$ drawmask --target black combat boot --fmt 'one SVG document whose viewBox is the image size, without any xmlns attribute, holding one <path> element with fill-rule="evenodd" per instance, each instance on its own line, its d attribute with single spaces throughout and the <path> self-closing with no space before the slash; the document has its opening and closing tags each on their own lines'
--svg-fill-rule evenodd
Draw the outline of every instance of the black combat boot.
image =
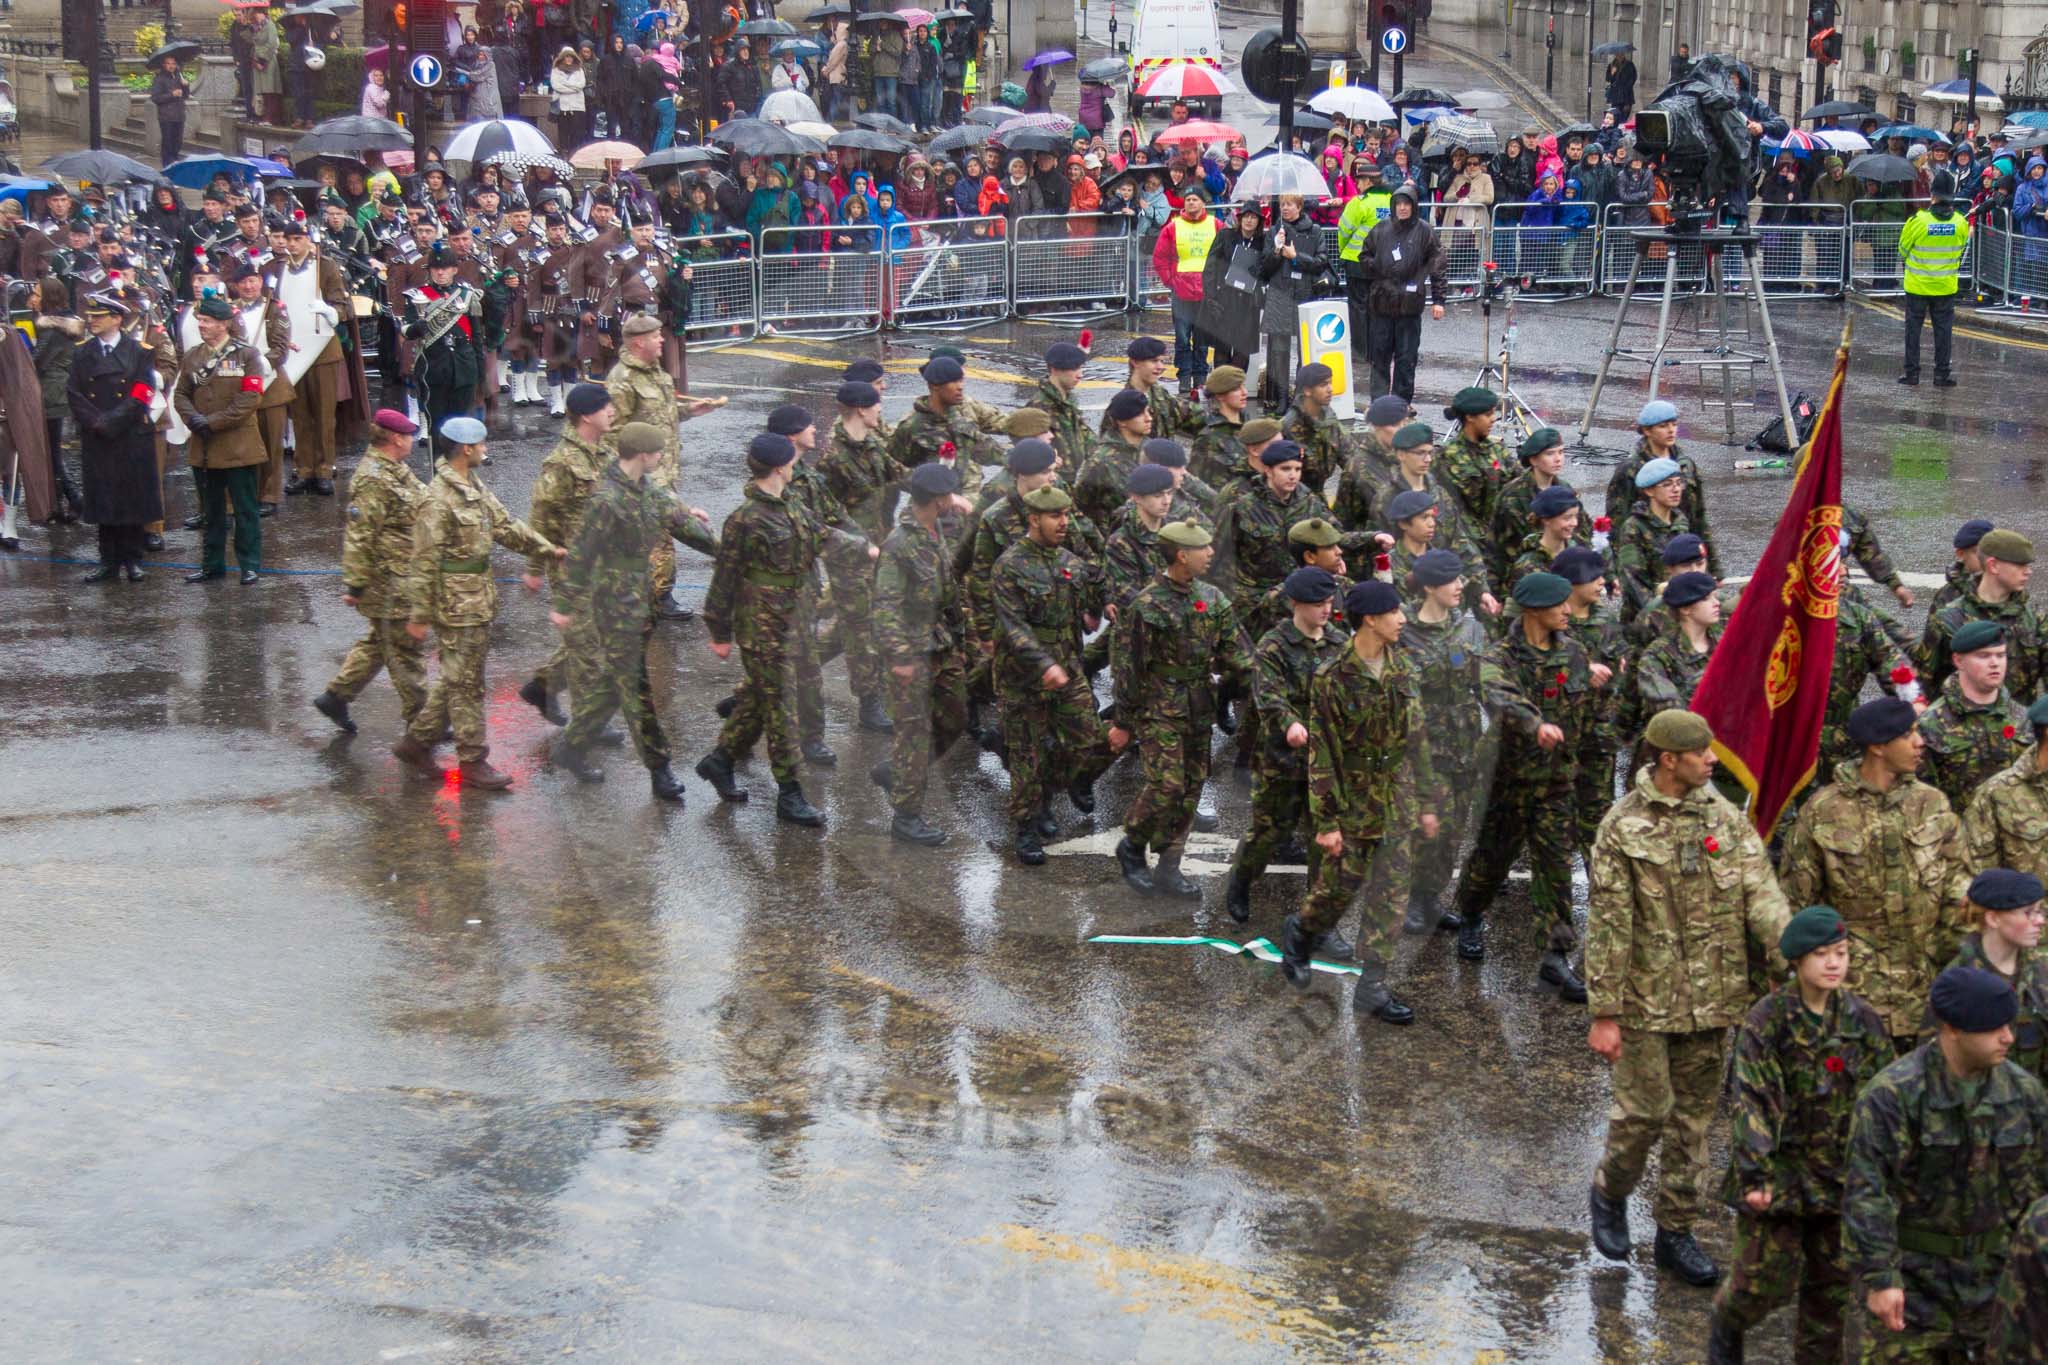
<svg viewBox="0 0 2048 1365">
<path fill-rule="evenodd" d="M 1233 869 L 1226 888 L 1226 908 L 1230 917 L 1235 923 L 1242 924 L 1247 923 L 1251 915 L 1250 895 L 1251 881 L 1246 875 Z"/>
<path fill-rule="evenodd" d="M 1070 801 L 1082 815 L 1092 815 L 1096 807 L 1093 778 L 1076 777 L 1068 786 L 1067 793 Z"/>
<path fill-rule="evenodd" d="M 357 733 L 358 727 L 350 716 L 347 702 L 330 690 L 324 691 L 312 700 L 313 707 L 327 718 L 344 733 L 352 735 Z"/>
<path fill-rule="evenodd" d="M 1013 845 L 1014 851 L 1020 863 L 1029 866 L 1040 866 L 1045 862 L 1046 856 L 1037 830 L 1032 822 L 1026 821 L 1018 825 Z"/>
<path fill-rule="evenodd" d="M 1596 1248 L 1604 1258 L 1615 1261 L 1627 1261 L 1630 1257 L 1632 1248 L 1626 1200 L 1614 1200 L 1605 1195 L 1596 1183 L 1590 1187 L 1590 1207 L 1593 1238 Z"/>
<path fill-rule="evenodd" d="M 1301 926 L 1297 915 L 1289 915 L 1284 921 L 1282 929 L 1282 971 L 1289 983 L 1298 989 L 1305 989 L 1314 978 L 1310 962 L 1322 942 L 1322 936 L 1310 933 Z"/>
<path fill-rule="evenodd" d="M 1435 926 L 1438 932 L 1444 932 L 1455 933 L 1463 927 L 1464 921 L 1464 916 L 1454 909 L 1446 909 L 1438 916 Z"/>
<path fill-rule="evenodd" d="M 858 722 L 861 728 L 876 733 L 892 733 L 893 724 L 879 698 L 872 693 L 858 698 L 859 715 Z"/>
<path fill-rule="evenodd" d="M 1043 797 L 1043 802 L 1038 813 L 1034 818 L 1033 823 L 1040 840 L 1056 838 L 1060 832 L 1059 824 L 1051 809 L 1052 796 L 1048 794 Z"/>
<path fill-rule="evenodd" d="M 892 817 L 891 836 L 901 841 L 929 847 L 942 846 L 948 839 L 947 833 L 925 821 L 920 812 L 897 810 Z"/>
<path fill-rule="evenodd" d="M 720 719 L 729 719 L 737 705 L 737 695 L 729 694 L 718 701 L 714 706 L 714 712 Z"/>
<path fill-rule="evenodd" d="M 1459 957 L 1470 962 L 1483 960 L 1485 951 L 1483 915 L 1477 911 L 1462 911 L 1461 916 L 1462 921 L 1457 932 L 1457 949 Z"/>
<path fill-rule="evenodd" d="M 1148 870 L 1145 846 L 1136 843 L 1126 834 L 1115 847 L 1115 855 L 1125 882 L 1134 890 L 1144 894 L 1151 894 L 1155 888 Z"/>
<path fill-rule="evenodd" d="M 544 678 L 536 676 L 522 684 L 517 693 L 520 699 L 531 705 L 552 723 L 558 726 L 565 725 L 567 719 L 560 709 L 558 698 L 551 693 Z"/>
<path fill-rule="evenodd" d="M 695 618 L 696 612 L 676 599 L 672 590 L 655 599 L 654 608 L 657 615 L 664 620 L 679 622 L 686 622 Z"/>
<path fill-rule="evenodd" d="M 814 766 L 829 767 L 836 766 L 838 759 L 837 754 L 821 739 L 812 739 L 800 742 L 800 748 L 803 758 Z"/>
<path fill-rule="evenodd" d="M 1191 828 L 1194 832 L 1215 833 L 1220 827 L 1220 819 L 1206 793 L 1201 799 L 1191 823 Z"/>
<path fill-rule="evenodd" d="M 1339 929 L 1333 928 L 1322 936 L 1318 946 L 1318 954 L 1327 959 L 1350 960 L 1355 956 L 1355 945 L 1343 936 Z"/>
<path fill-rule="evenodd" d="M 565 744 L 557 744 L 552 755 L 553 764 L 569 773 L 582 783 L 602 783 L 605 779 L 605 771 L 592 765 L 587 755 L 580 750 Z"/>
<path fill-rule="evenodd" d="M 872 782 L 886 792 L 892 789 L 893 783 L 893 770 L 891 762 L 885 759 L 872 766 L 870 770 L 870 777 Z"/>
<path fill-rule="evenodd" d="M 1394 996 L 1384 981 L 1385 970 L 1383 964 L 1365 964 L 1354 990 L 1354 1012 L 1361 1017 L 1376 1017 L 1390 1024 L 1405 1025 L 1412 1023 L 1415 1017 L 1412 1008 Z"/>
<path fill-rule="evenodd" d="M 1585 1003 L 1587 996 L 1586 988 L 1579 974 L 1574 970 L 1565 954 L 1557 951 L 1544 953 L 1539 968 L 1539 977 L 1542 982 L 1557 989 L 1561 1000 L 1571 1003 Z"/>
<path fill-rule="evenodd" d="M 1306 865 L 1308 857 L 1307 849 L 1297 833 L 1291 836 L 1273 853 L 1272 862 L 1284 866 Z"/>
<path fill-rule="evenodd" d="M 670 764 L 665 762 L 649 770 L 652 794 L 655 799 L 671 802 L 679 806 L 685 805 L 685 793 L 683 785 L 674 773 Z"/>
<path fill-rule="evenodd" d="M 1707 1351 L 1707 1365 L 1744 1365 L 1744 1332 L 1731 1324 L 1717 1311 L 1710 1320 L 1710 1330 Z"/>
<path fill-rule="evenodd" d="M 1688 1285 L 1705 1288 L 1715 1286 L 1722 1276 L 1719 1268 L 1698 1244 L 1690 1232 L 1674 1232 L 1659 1227 L 1653 1248 L 1656 1266 L 1669 1270 Z"/>
<path fill-rule="evenodd" d="M 792 781 L 779 784 L 776 811 L 777 817 L 784 821 L 806 827 L 821 827 L 825 823 L 824 816 L 807 801 L 799 783 Z"/>
<path fill-rule="evenodd" d="M 744 802 L 748 800 L 748 792 L 736 784 L 732 757 L 721 748 L 714 748 L 695 764 L 695 773 L 712 786 L 722 800 L 729 802 Z"/>
<path fill-rule="evenodd" d="M 1201 888 L 1190 881 L 1181 871 L 1182 848 L 1176 846 L 1161 850 L 1151 878 L 1154 892 L 1187 900 L 1202 900 Z"/>
<path fill-rule="evenodd" d="M 1432 926 L 1432 909 L 1428 897 L 1411 891 L 1403 924 L 1403 932 L 1412 935 L 1428 933 Z"/>
</svg>

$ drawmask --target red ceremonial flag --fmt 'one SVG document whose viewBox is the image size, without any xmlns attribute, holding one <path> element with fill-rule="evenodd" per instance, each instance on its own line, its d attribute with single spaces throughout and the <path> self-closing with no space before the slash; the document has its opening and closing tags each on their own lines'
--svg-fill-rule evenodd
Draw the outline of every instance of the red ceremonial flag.
<svg viewBox="0 0 2048 1365">
<path fill-rule="evenodd" d="M 1839 594 L 1844 578 L 1841 493 L 1842 444 L 1840 407 L 1848 365 L 1850 330 L 1845 325 L 1827 398 L 1799 462 L 1786 508 L 1697 687 L 1690 709 L 1710 722 L 1717 756 L 1752 795 L 1749 811 L 1753 825 L 1767 840 L 1788 802 L 1814 776 L 1833 663 Z"/>
</svg>

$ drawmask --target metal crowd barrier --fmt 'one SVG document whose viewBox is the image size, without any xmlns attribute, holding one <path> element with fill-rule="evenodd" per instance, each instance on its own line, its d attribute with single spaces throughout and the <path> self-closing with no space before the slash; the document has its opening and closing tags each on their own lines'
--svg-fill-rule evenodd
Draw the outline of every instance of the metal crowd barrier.
<svg viewBox="0 0 2048 1365">
<path fill-rule="evenodd" d="M 1905 221 L 1928 201 L 1917 200 L 1857 200 L 1850 206 L 1849 223 L 1850 257 L 1849 284 L 1857 292 L 1873 296 L 1895 296 L 1903 294 L 1903 272 L 1896 243 Z M 1959 293 L 1974 293 L 1976 275 L 1974 262 L 1977 246 L 1975 240 L 1965 252 L 1958 278 Z M 1877 219 L 1869 216 L 1880 211 L 1895 214 L 1903 210 L 1905 217 Z"/>
<path fill-rule="evenodd" d="M 750 235 L 742 230 L 680 240 L 675 244 L 691 265 L 690 309 L 685 338 L 696 349 L 706 349 L 747 340 L 758 335 L 759 311 L 756 305 L 755 266 Z"/>
<path fill-rule="evenodd" d="M 1127 232 L 1124 219 L 1110 215 L 1047 215 L 1021 217 L 1012 222 L 1010 242 L 1011 282 L 1009 301 L 1012 314 L 1057 317 L 1092 317 L 1123 310 L 1128 299 L 1139 297 L 1132 274 L 1134 243 L 1140 239 Z"/>
<path fill-rule="evenodd" d="M 1002 216 L 939 221 L 913 225 L 913 246 L 891 246 L 887 267 L 887 316 L 897 327 L 964 328 L 998 320 L 1009 314 L 1010 254 Z"/>
<path fill-rule="evenodd" d="M 1803 224 L 1755 225 L 1760 240 L 1758 263 L 1767 296 L 1816 292 L 1838 296 L 1842 291 L 1848 240 L 1846 214 L 1840 205 L 1814 203 L 1785 206 L 1814 220 Z M 1602 226 L 1599 287 L 1602 293 L 1618 295 L 1625 286 L 1635 255 L 1634 240 L 1625 221 L 1630 205 L 1609 205 Z M 1639 292 L 1648 281 L 1660 289 L 1667 265 L 1676 270 L 1678 288 L 1694 291 L 1706 288 L 1704 253 L 1696 246 L 1677 243 L 1647 257 L 1638 282 Z M 1744 290 L 1740 253 L 1723 253 L 1719 290 L 1737 294 Z"/>
<path fill-rule="evenodd" d="M 1574 204 L 1588 215 L 1584 226 L 1547 225 L 1530 227 L 1520 220 L 1530 207 L 1552 207 L 1562 219 L 1565 206 L 1524 203 L 1495 204 L 1491 229 L 1493 255 L 1505 277 L 1526 280 L 1529 286 L 1558 291 L 1556 297 L 1575 297 L 1593 293 L 1598 280 L 1599 234 L 1592 205 Z"/>
<path fill-rule="evenodd" d="M 851 226 L 840 225 L 829 228 L 774 228 L 764 230 L 757 265 L 759 285 L 759 321 L 763 331 L 828 333 L 857 333 L 877 330 L 884 320 L 883 263 L 880 228 L 871 225 Z M 852 245 L 825 250 L 838 238 L 852 238 Z"/>
<path fill-rule="evenodd" d="M 1493 235 L 1490 223 L 1451 226 L 1438 223 L 1437 233 L 1445 254 L 1447 270 L 1446 279 L 1448 288 L 1453 291 L 1478 289 L 1483 282 L 1485 262 L 1492 258 Z"/>
<path fill-rule="evenodd" d="M 1976 254 L 1976 290 L 1988 301 L 1983 312 L 2032 316 L 2032 303 L 2040 300 L 2048 308 L 2048 237 L 2030 237 L 2013 229 L 2009 210 L 2000 209 L 1987 221 L 1973 223 L 1972 246 Z"/>
</svg>

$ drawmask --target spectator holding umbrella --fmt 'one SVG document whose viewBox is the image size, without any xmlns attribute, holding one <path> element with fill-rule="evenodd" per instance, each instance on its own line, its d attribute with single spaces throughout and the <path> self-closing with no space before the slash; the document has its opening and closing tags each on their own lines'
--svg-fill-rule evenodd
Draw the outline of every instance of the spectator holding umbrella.
<svg viewBox="0 0 2048 1365">
<path fill-rule="evenodd" d="M 1321 252 L 1321 235 L 1304 211 L 1305 199 L 1299 194 L 1279 195 L 1277 216 L 1266 235 L 1266 246 L 1258 271 L 1264 287 L 1261 323 L 1266 355 L 1263 389 L 1284 407 L 1293 376 L 1292 345 L 1298 326 L 1298 305 L 1314 297 L 1326 264 Z"/>
<path fill-rule="evenodd" d="M 1638 77 L 1637 69 L 1629 52 L 1619 51 L 1610 56 L 1606 69 L 1605 103 L 1614 111 L 1616 123 L 1626 122 L 1635 104 L 1635 89 Z"/>
<path fill-rule="evenodd" d="M 846 119 L 848 102 L 847 67 L 850 26 L 839 18 L 833 18 L 828 29 L 829 49 L 820 76 L 825 96 L 821 106 L 828 120 L 836 123 Z"/>
<path fill-rule="evenodd" d="M 160 133 L 161 165 L 168 166 L 179 158 L 181 148 L 187 101 L 191 93 L 189 83 L 180 71 L 176 55 L 164 55 L 152 80 L 150 98 L 155 107 Z"/>
</svg>

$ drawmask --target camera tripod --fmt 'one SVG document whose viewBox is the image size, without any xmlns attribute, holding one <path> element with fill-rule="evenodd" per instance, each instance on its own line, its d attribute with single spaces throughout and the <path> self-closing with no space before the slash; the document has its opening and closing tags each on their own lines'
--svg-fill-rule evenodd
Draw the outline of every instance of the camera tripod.
<svg viewBox="0 0 2048 1365">
<path fill-rule="evenodd" d="M 1512 386 L 1511 376 L 1517 337 L 1515 301 L 1519 291 L 1513 284 L 1503 282 L 1497 267 L 1490 261 L 1484 267 L 1480 296 L 1483 325 L 1482 356 L 1491 358 L 1482 364 L 1473 382 L 1474 386 L 1493 390 L 1502 401 L 1508 424 L 1519 438 L 1524 438 L 1543 425 L 1542 420 Z M 1491 316 L 1496 295 L 1504 300 L 1504 330 L 1498 353 L 1493 350 L 1491 336 Z"/>
<path fill-rule="evenodd" d="M 1616 358 L 1648 364 L 1650 399 L 1658 397 L 1662 368 L 1667 359 L 1720 367 L 1728 443 L 1734 443 L 1733 366 L 1767 364 L 1786 432 L 1797 432 L 1759 269 L 1759 236 L 1752 231 L 1726 228 L 1675 231 L 1668 227 L 1629 229 L 1635 254 L 1578 433 L 1577 449 L 1585 449 L 1605 384 Z M 1711 290 L 1717 302 L 1718 334 L 1714 344 L 1675 348 L 1671 343 L 1672 307 L 1680 271 L 1679 250 L 1690 244 L 1702 252 L 1703 279 L 1699 292 Z M 1648 349 L 1620 346 L 1621 334 L 1644 267 L 1655 256 L 1664 274 L 1654 344 Z M 1721 286 L 1726 253 L 1732 249 L 1740 252 L 1744 293 L 1754 305 L 1762 334 L 1763 352 L 1733 344 L 1729 334 L 1729 296 Z"/>
</svg>

